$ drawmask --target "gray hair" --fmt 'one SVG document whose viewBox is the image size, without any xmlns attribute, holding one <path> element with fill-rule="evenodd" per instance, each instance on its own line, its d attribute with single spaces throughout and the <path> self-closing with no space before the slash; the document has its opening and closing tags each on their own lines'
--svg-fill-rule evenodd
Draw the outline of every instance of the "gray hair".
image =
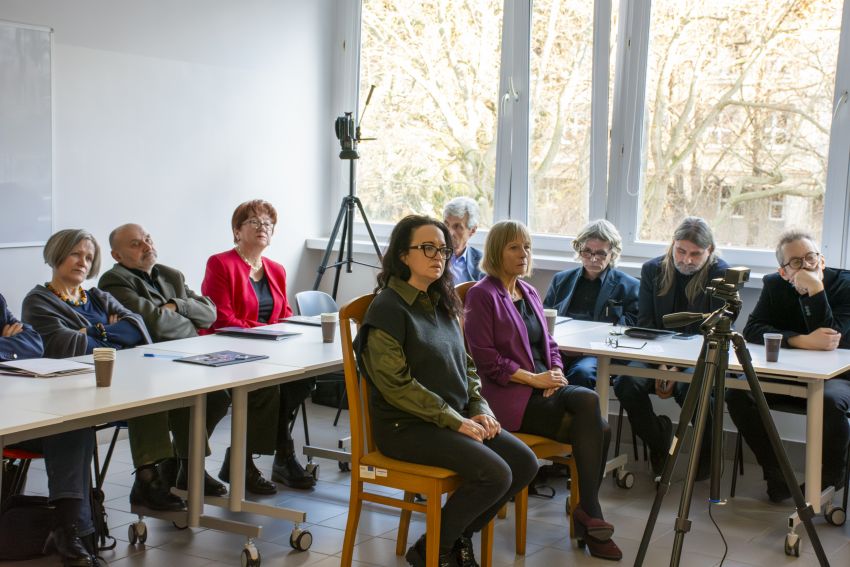
<svg viewBox="0 0 850 567">
<path fill-rule="evenodd" d="M 780 267 L 785 263 L 785 253 L 781 250 L 786 244 L 790 244 L 799 240 L 807 240 L 813 244 L 816 250 L 818 250 L 818 244 L 817 242 L 809 231 L 798 228 L 790 228 L 779 235 L 779 242 L 776 246 L 776 261 Z"/>
<path fill-rule="evenodd" d="M 579 259 L 579 254 L 585 243 L 591 239 L 597 239 L 608 243 L 611 248 L 611 254 L 610 265 L 614 267 L 622 251 L 622 239 L 616 227 L 610 222 L 604 219 L 598 219 L 589 222 L 583 227 L 573 241 L 572 246 L 576 253 L 576 259 Z"/>
<path fill-rule="evenodd" d="M 100 247 L 93 235 L 88 231 L 81 229 L 64 229 L 53 234 L 46 243 L 43 252 L 43 257 L 46 264 L 52 268 L 55 268 L 63 262 L 70 254 L 77 244 L 83 240 L 89 240 L 93 245 L 95 251 L 89 273 L 87 275 L 89 279 L 95 277 L 99 274 L 101 257 Z"/>
<path fill-rule="evenodd" d="M 468 197 L 456 197 L 448 202 L 445 206 L 443 212 L 443 220 L 450 216 L 454 216 L 460 218 L 464 218 L 468 214 L 467 223 L 467 228 L 471 230 L 477 227 L 479 223 L 479 208 L 476 201 Z"/>
</svg>

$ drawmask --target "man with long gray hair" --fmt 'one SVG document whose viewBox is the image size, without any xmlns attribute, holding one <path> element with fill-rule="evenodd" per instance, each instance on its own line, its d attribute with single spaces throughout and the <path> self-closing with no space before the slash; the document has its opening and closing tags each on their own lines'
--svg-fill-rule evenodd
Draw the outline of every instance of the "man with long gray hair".
<svg viewBox="0 0 850 567">
<path fill-rule="evenodd" d="M 484 275 L 478 267 L 482 255 L 481 251 L 468 245 L 468 241 L 476 232 L 479 222 L 479 209 L 477 204 L 473 199 L 466 197 L 458 197 L 449 201 L 444 208 L 443 215 L 444 222 L 449 229 L 454 252 L 450 260 L 449 267 L 454 279 L 455 284 L 483 279 Z"/>
<path fill-rule="evenodd" d="M 721 277 L 729 266 L 717 256 L 713 233 L 705 220 L 698 217 L 686 217 L 676 229 L 670 245 L 664 255 L 648 261 L 642 267 L 639 297 L 638 326 L 663 330 L 663 315 L 685 311 L 706 313 L 721 307 L 723 302 L 705 295 L 706 285 L 714 278 Z M 673 396 L 679 405 L 683 404 L 688 388 L 688 383 L 626 376 L 618 376 L 614 383 L 614 389 L 620 402 L 627 412 L 632 429 L 650 447 L 650 460 L 654 474 L 661 474 L 672 437 L 672 422 L 667 415 L 655 415 L 650 394 L 654 394 L 663 399 Z M 704 480 L 710 473 L 711 428 L 707 423 L 701 450 L 700 463 L 697 479 Z M 699 330 L 699 322 L 678 330 L 683 333 L 696 335 Z M 678 367 L 659 365 L 660 370 L 680 371 Z M 645 363 L 633 362 L 630 366 L 647 367 Z"/>
</svg>

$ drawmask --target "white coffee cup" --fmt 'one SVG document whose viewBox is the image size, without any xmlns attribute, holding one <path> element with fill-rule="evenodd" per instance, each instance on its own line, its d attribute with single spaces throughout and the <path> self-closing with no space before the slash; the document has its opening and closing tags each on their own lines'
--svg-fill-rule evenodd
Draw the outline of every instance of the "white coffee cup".
<svg viewBox="0 0 850 567">
<path fill-rule="evenodd" d="M 338 323 L 338 319 L 339 317 L 337 312 L 330 313 L 323 313 L 320 315 L 322 328 L 323 342 L 328 343 L 334 342 L 336 330 Z"/>
<path fill-rule="evenodd" d="M 552 334 L 554 333 L 557 316 L 557 309 L 544 309 L 544 315 L 546 319 L 549 333 Z"/>
</svg>

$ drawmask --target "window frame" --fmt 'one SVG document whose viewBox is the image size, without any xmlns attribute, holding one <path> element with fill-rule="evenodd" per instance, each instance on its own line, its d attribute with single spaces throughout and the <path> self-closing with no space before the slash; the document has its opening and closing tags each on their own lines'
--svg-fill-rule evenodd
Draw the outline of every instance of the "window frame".
<svg viewBox="0 0 850 567">
<path fill-rule="evenodd" d="M 612 2 L 618 0 L 594 0 L 590 151 L 589 218 L 606 218 L 617 226 L 623 238 L 624 256 L 640 262 L 663 254 L 669 243 L 643 241 L 637 238 L 641 193 L 626 189 L 641 187 L 641 158 L 652 0 L 620 0 L 615 60 L 611 131 L 608 131 L 609 87 Z M 497 128 L 497 157 L 494 193 L 493 223 L 510 217 L 528 223 L 529 112 L 530 64 L 532 0 L 505 0 L 500 59 L 499 104 Z M 821 249 L 833 265 L 850 266 L 850 102 L 850 64 L 850 38 L 850 0 L 843 0 L 842 15 L 833 103 L 834 113 L 830 131 Z M 359 65 L 362 0 L 342 4 L 338 24 L 341 46 L 334 64 L 342 84 L 331 97 L 336 108 L 352 109 L 359 119 Z M 774 251 L 724 246 L 718 249 L 729 264 L 750 266 L 755 271 L 773 271 L 775 262 Z M 535 234 L 535 252 L 571 259 L 573 235 Z M 348 191 L 348 165 L 342 162 L 332 173 L 332 195 L 341 199 Z M 387 239 L 392 229 L 392 223 L 380 222 L 371 225 L 377 238 Z M 357 218 L 355 233 L 358 237 L 366 237 L 365 225 Z M 484 230 L 473 237 L 473 245 L 483 242 Z"/>
</svg>

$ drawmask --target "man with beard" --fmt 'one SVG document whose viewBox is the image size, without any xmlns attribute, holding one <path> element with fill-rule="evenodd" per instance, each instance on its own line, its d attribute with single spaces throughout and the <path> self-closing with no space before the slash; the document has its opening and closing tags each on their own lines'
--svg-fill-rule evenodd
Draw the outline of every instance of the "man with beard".
<svg viewBox="0 0 850 567">
<path fill-rule="evenodd" d="M 765 333 L 781 333 L 783 347 L 820 351 L 850 348 L 850 271 L 825 267 L 825 260 L 811 234 L 797 230 L 791 230 L 782 234 L 776 249 L 778 272 L 764 277 L 760 297 L 745 326 L 743 334 L 747 341 L 763 345 Z M 846 415 L 850 405 L 850 376 L 844 374 L 827 381 L 824 386 L 822 487 L 833 486 L 837 489 L 843 486 L 845 459 L 850 433 Z M 790 494 L 749 391 L 729 389 L 726 396 L 730 416 L 762 466 L 769 499 L 776 504 L 788 498 Z M 765 394 L 769 404 L 805 413 L 807 400 L 778 394 Z"/>
<path fill-rule="evenodd" d="M 141 316 L 154 343 L 198 336 L 197 329 L 208 328 L 216 320 L 216 308 L 210 299 L 195 293 L 186 285 L 184 275 L 176 269 L 157 263 L 158 254 L 150 234 L 139 224 L 124 224 L 111 232 L 109 239 L 112 257 L 118 262 L 100 277 L 99 287 L 113 295 L 123 306 Z M 165 413 L 144 416 L 150 428 L 158 430 L 161 438 L 170 429 L 174 438 L 174 449 L 178 459 L 167 458 L 160 463 L 159 471 L 165 483 L 186 490 L 188 473 L 189 408 L 182 408 Z M 217 391 L 207 394 L 206 428 L 208 437 L 219 421 L 226 415 L 230 401 L 227 391 Z M 206 473 L 204 487 L 206 495 L 220 496 L 226 493 L 226 487 Z M 211 452 L 207 446 L 207 456 Z"/>
<path fill-rule="evenodd" d="M 723 276 L 729 265 L 717 256 L 712 231 L 704 219 L 697 217 L 686 217 L 674 231 L 671 244 L 664 255 L 648 261 L 642 266 L 639 296 L 638 326 L 663 330 L 663 315 L 684 311 L 706 313 L 721 307 L 723 302 L 705 295 L 705 288 L 712 279 Z M 656 476 L 661 473 L 670 444 L 673 429 L 670 417 L 655 415 L 650 394 L 654 394 L 663 399 L 673 397 L 682 406 L 688 390 L 688 383 L 626 376 L 618 376 L 614 382 L 614 389 L 620 402 L 627 412 L 632 429 L 649 446 L 652 469 Z M 711 426 L 708 422 L 703 438 L 697 480 L 704 480 L 710 473 Z M 683 333 L 696 334 L 699 330 L 699 322 L 678 330 Z M 660 370 L 680 371 L 678 367 L 659 365 Z M 632 361 L 631 366 L 646 368 L 648 364 Z"/>
</svg>

